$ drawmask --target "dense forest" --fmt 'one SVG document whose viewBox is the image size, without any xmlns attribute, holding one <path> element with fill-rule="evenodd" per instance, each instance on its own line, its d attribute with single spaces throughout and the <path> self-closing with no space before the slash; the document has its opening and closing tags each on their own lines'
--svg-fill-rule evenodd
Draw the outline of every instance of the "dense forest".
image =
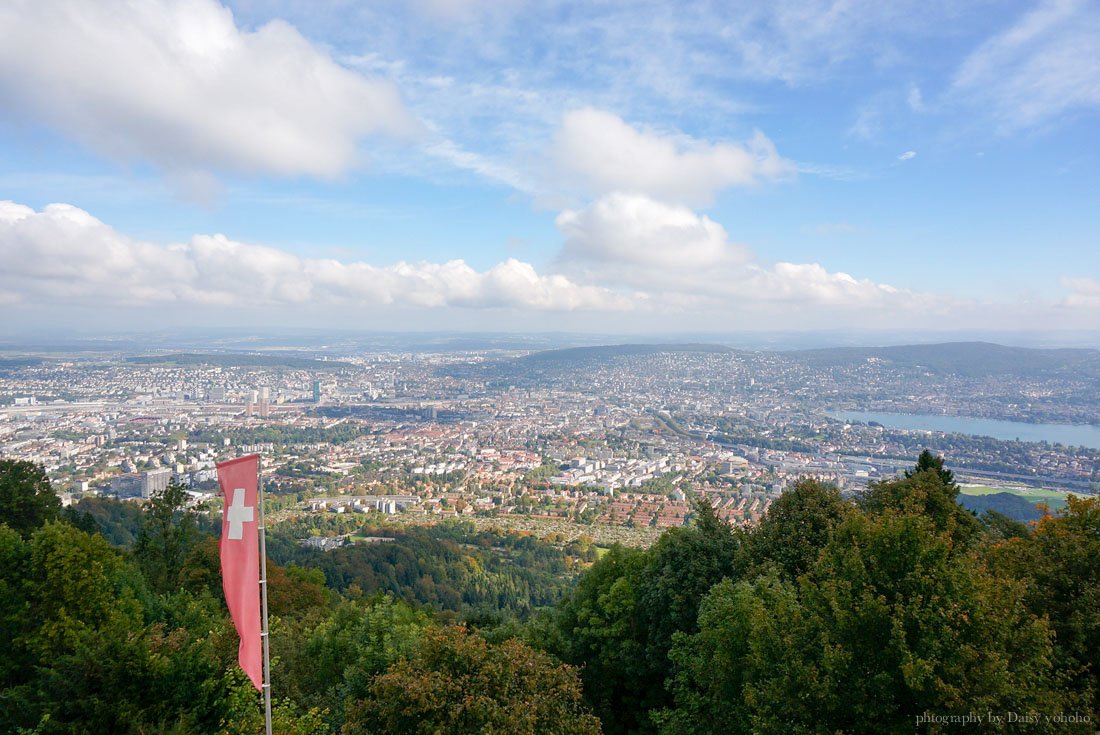
<svg viewBox="0 0 1100 735">
<path fill-rule="evenodd" d="M 269 534 L 272 673 L 277 733 L 699 733 L 940 733 L 973 729 L 961 718 L 979 715 L 985 732 L 1095 733 L 1100 715 L 1100 502 L 1072 499 L 1065 510 L 1026 526 L 992 512 L 978 517 L 957 504 L 954 477 L 927 452 L 906 477 L 876 484 L 854 502 L 830 486 L 807 480 L 793 485 L 754 528 L 731 528 L 700 503 L 691 526 L 669 530 L 648 550 L 614 547 L 595 561 L 596 550 L 581 543 L 562 548 L 525 536 L 477 531 L 463 523 L 389 533 L 394 541 L 356 544 L 327 552 L 303 548 L 277 527 Z M 100 500 L 63 510 L 41 467 L 5 459 L 0 465 L 0 729 L 12 733 L 261 733 L 259 696 L 236 666 L 236 635 L 222 600 L 215 526 L 185 507 L 183 490 L 174 486 L 142 507 Z"/>
</svg>

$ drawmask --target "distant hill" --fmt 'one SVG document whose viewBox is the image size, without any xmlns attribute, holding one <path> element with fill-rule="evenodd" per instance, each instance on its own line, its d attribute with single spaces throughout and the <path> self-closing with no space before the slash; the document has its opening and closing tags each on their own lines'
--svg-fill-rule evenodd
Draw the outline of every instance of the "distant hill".
<svg viewBox="0 0 1100 735">
<path fill-rule="evenodd" d="M 1025 522 L 1039 519 L 1043 516 L 1036 505 L 1017 495 L 1005 492 L 985 495 L 972 495 L 960 494 L 957 499 L 960 504 L 980 515 L 987 510 L 992 510 L 1019 521 Z"/>
<path fill-rule="evenodd" d="M 531 364 L 562 364 L 629 356 L 641 356 L 665 353 L 731 353 L 735 351 L 722 345 L 698 343 L 684 343 L 680 344 L 629 344 L 577 347 L 536 352 L 521 358 L 521 361 Z"/>
<path fill-rule="evenodd" d="M 0 358 L 0 370 L 11 370 L 28 367 L 34 367 L 42 364 L 43 360 L 39 358 L 29 357 L 22 357 L 18 358 Z"/>
<path fill-rule="evenodd" d="M 127 362 L 139 364 L 212 365 L 224 367 L 284 367 L 308 369 L 330 369 L 344 367 L 352 367 L 351 363 L 332 360 L 327 361 L 276 354 L 237 354 L 233 353 L 219 354 L 185 353 L 132 357 L 126 358 Z"/>
<path fill-rule="evenodd" d="M 871 359 L 875 359 L 902 369 L 911 369 L 943 374 L 954 374 L 966 377 L 981 377 L 997 375 L 1011 375 L 1027 377 L 1071 376 L 1100 381 L 1100 351 L 1089 349 L 1037 349 L 1005 346 L 982 342 L 959 342 L 950 343 L 881 347 L 877 348 L 849 347 L 806 350 L 781 353 L 790 358 L 816 368 L 848 367 Z"/>
</svg>

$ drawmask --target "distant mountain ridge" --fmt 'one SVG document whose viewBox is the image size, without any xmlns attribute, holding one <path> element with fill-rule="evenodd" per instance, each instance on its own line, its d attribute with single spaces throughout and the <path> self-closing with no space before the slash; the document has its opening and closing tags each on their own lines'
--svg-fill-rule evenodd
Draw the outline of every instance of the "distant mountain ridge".
<svg viewBox="0 0 1100 735">
<path fill-rule="evenodd" d="M 957 499 L 960 504 L 979 515 L 987 510 L 995 511 L 1015 520 L 1023 522 L 1037 520 L 1043 516 L 1042 511 L 1034 504 L 1014 494 L 1005 492 L 986 495 L 972 495 L 960 494 Z"/>
<path fill-rule="evenodd" d="M 670 344 L 629 344 L 576 347 L 535 352 L 519 359 L 524 362 L 538 364 L 580 362 L 591 360 L 630 356 L 649 355 L 665 353 L 721 353 L 730 354 L 735 351 L 731 348 L 723 345 L 702 343 L 674 343 Z"/>
<path fill-rule="evenodd" d="M 795 351 L 779 353 L 814 368 L 844 367 L 871 359 L 877 359 L 900 368 L 922 369 L 933 373 L 952 374 L 968 377 L 1003 375 L 1046 377 L 1072 373 L 1088 379 L 1100 380 L 1100 350 L 1075 348 L 1042 349 L 1005 346 L 986 342 L 959 342 L 953 343 L 890 346 L 873 348 L 853 347 L 829 348 Z"/>
<path fill-rule="evenodd" d="M 125 358 L 127 362 L 139 364 L 165 364 L 188 365 L 206 364 L 224 367 L 277 367 L 331 369 L 343 367 L 351 367 L 351 363 L 334 360 L 321 360 L 310 358 L 298 357 L 275 353 L 257 354 L 229 353 L 212 354 L 194 353 L 174 353 L 170 354 L 132 357 Z"/>
</svg>

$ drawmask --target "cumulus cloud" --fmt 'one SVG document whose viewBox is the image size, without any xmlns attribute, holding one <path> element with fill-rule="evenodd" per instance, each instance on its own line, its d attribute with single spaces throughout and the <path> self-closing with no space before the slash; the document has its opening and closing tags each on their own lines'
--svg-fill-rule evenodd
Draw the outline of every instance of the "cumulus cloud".
<svg viewBox="0 0 1100 735">
<path fill-rule="evenodd" d="M 276 248 L 233 241 L 222 235 L 195 235 L 188 242 L 166 245 L 133 240 L 75 206 L 53 203 L 40 211 L 12 202 L 0 202 L 0 261 L 6 265 L 0 277 L 0 294 L 16 294 L 23 302 L 116 305 L 139 307 L 180 304 L 259 307 L 362 306 L 505 308 L 554 311 L 631 309 L 637 300 L 601 287 L 578 284 L 561 275 L 541 275 L 529 264 L 511 258 L 479 272 L 460 259 L 442 263 L 404 262 L 383 266 L 329 259 L 307 259 Z"/>
<path fill-rule="evenodd" d="M 912 159 L 917 156 L 917 151 L 910 150 L 902 153 L 896 158 L 900 161 L 907 161 Z"/>
<path fill-rule="evenodd" d="M 906 100 L 910 109 L 915 112 L 925 112 L 926 108 L 920 88 L 913 84 L 909 89 Z"/>
<path fill-rule="evenodd" d="M 611 193 L 583 209 L 565 211 L 556 219 L 557 226 L 566 238 L 562 253 L 562 264 L 584 281 L 602 284 L 626 284 L 649 291 L 658 302 L 686 308 L 720 307 L 738 303 L 758 302 L 860 307 L 877 305 L 903 308 L 929 300 L 910 292 L 840 272 L 831 272 L 818 263 L 801 264 L 781 262 L 770 265 L 759 262 L 748 249 L 731 241 L 721 225 L 684 207 L 666 204 L 640 194 Z"/>
<path fill-rule="evenodd" d="M 358 164 L 360 140 L 371 134 L 405 136 L 419 131 L 419 124 L 406 108 L 393 84 L 343 68 L 290 25 L 277 19 L 251 31 L 237 28 L 231 11 L 213 0 L 148 0 L 138 3 L 121 0 L 14 0 L 0 4 L 0 91 L 7 113 L 45 122 L 96 151 L 124 162 L 145 161 L 176 171 L 226 170 L 326 177 L 336 176 Z"/>
<path fill-rule="evenodd" d="M 707 204 L 719 190 L 732 186 L 751 186 L 763 181 L 775 181 L 794 175 L 796 166 L 778 154 L 773 143 L 759 130 L 747 143 L 707 143 L 685 136 L 671 136 L 633 127 L 612 113 L 591 108 L 582 108 L 566 114 L 555 138 L 554 155 L 556 166 L 567 182 L 577 184 L 588 193 L 597 196 L 616 190 L 634 191 L 665 200 L 698 206 Z"/>
<path fill-rule="evenodd" d="M 1070 292 L 1064 302 L 1066 306 L 1089 308 L 1095 309 L 1100 308 L 1100 279 L 1087 277 L 1066 277 L 1061 280 L 1062 285 Z"/>
<path fill-rule="evenodd" d="M 1047 0 L 1024 15 L 1011 27 L 982 44 L 960 65 L 953 82 L 953 91 L 961 99 L 978 104 L 991 111 L 1005 132 L 1046 124 L 1064 113 L 1100 106 L 1100 6 L 1091 0 Z"/>
<path fill-rule="evenodd" d="M 721 225 L 682 206 L 665 204 L 643 195 L 617 192 L 601 198 L 585 209 L 563 211 L 556 219 L 557 228 L 566 236 L 563 255 L 567 259 L 628 263 L 682 269 L 693 269 L 745 258 L 747 254 L 740 248 L 730 243 L 726 231 Z"/>
</svg>

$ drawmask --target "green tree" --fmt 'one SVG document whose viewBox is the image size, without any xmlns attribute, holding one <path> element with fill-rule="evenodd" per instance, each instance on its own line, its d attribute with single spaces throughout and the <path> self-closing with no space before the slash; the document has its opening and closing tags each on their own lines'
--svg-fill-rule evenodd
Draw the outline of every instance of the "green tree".
<svg viewBox="0 0 1100 735">
<path fill-rule="evenodd" d="M 654 714 L 662 735 L 712 735 L 754 732 L 752 703 L 745 696 L 747 687 L 755 683 L 759 672 L 767 667 L 783 668 L 796 663 L 783 657 L 788 651 L 797 649 L 789 622 L 798 620 L 801 613 L 796 587 L 792 582 L 779 579 L 774 570 L 752 582 L 725 580 L 714 586 L 701 603 L 698 634 L 676 636 L 670 656 L 676 665 L 676 673 L 668 683 L 676 704 Z M 791 674 L 793 681 L 802 678 Z"/>
<path fill-rule="evenodd" d="M 700 633 L 679 639 L 673 657 L 685 666 L 674 682 L 677 707 L 658 716 L 668 733 L 696 716 L 703 718 L 694 732 L 820 733 L 839 732 L 913 733 L 922 713 L 963 714 L 971 711 L 1060 713 L 1073 710 L 1077 700 L 1060 689 L 1060 676 L 1051 664 L 1051 632 L 1046 622 L 1023 607 L 1024 584 L 994 577 L 973 556 L 956 553 L 953 542 L 926 517 L 889 513 L 873 516 L 855 513 L 838 526 L 812 569 L 794 584 L 776 578 L 716 586 L 702 607 Z M 1030 732 L 1064 732 L 1065 724 L 1041 723 Z"/>
<path fill-rule="evenodd" d="M 608 733 L 624 733 L 635 727 L 649 709 L 652 692 L 646 688 L 645 651 L 645 635 L 637 615 L 637 599 L 647 561 L 647 552 L 615 545 L 579 579 L 573 592 L 560 606 L 557 624 L 560 631 L 561 654 L 564 659 L 579 666 L 583 677 L 585 697 L 591 703 Z"/>
<path fill-rule="evenodd" d="M 411 655 L 430 621 L 426 614 L 390 597 L 381 595 L 369 600 L 343 600 L 330 611 L 316 609 L 300 619 L 286 621 L 279 634 L 272 638 L 273 679 L 281 681 L 284 694 L 301 705 L 326 712 L 325 721 L 336 730 L 343 725 L 345 702 L 368 697 L 371 680 L 393 664 Z"/>
<path fill-rule="evenodd" d="M 565 660 L 582 667 L 586 695 L 600 717 L 606 732 L 613 734 L 654 732 L 650 713 L 671 703 L 665 684 L 674 667 L 669 655 L 675 633 L 696 631 L 700 601 L 717 581 L 739 577 L 740 534 L 717 517 L 711 505 L 697 502 L 692 526 L 668 530 L 649 551 L 641 552 L 614 549 L 584 574 L 570 600 L 563 606 L 559 624 L 566 643 Z"/>
<path fill-rule="evenodd" d="M 189 497 L 184 487 L 173 480 L 163 492 L 154 494 L 145 507 L 141 519 L 140 528 L 133 549 L 134 556 L 151 589 L 162 594 L 177 589 L 180 582 L 180 574 L 188 554 L 200 537 L 195 514 L 187 506 Z"/>
<path fill-rule="evenodd" d="M 931 470 L 936 472 L 945 486 L 958 490 L 958 486 L 955 482 L 953 472 L 950 470 L 945 469 L 943 457 L 934 455 L 929 449 L 924 449 L 918 457 L 917 463 L 913 470 L 906 471 L 905 477 L 912 477 L 918 473 Z"/>
<path fill-rule="evenodd" d="M 852 504 L 844 500 L 835 486 L 823 484 L 814 479 L 799 480 L 784 492 L 769 508 L 761 522 L 747 537 L 743 549 L 748 564 L 758 570 L 769 564 L 775 564 L 784 578 L 792 580 L 809 570 L 828 541 L 834 528 L 854 510 Z"/>
<path fill-rule="evenodd" d="M 1033 613 L 1048 618 L 1055 633 L 1055 663 L 1068 675 L 1070 687 L 1090 699 L 1094 723 L 1100 718 L 1100 500 L 1095 498 L 1083 499 L 1070 495 L 1067 500 L 1067 506 L 1060 515 L 1048 515 L 1038 521 L 1029 536 L 1012 538 L 987 548 L 983 556 L 997 576 L 1020 580 L 1027 588 L 1026 602 Z"/>
<path fill-rule="evenodd" d="M 940 470 L 933 467 L 911 473 L 904 478 L 873 483 L 860 500 L 860 508 L 871 514 L 891 513 L 919 515 L 929 520 L 937 531 L 946 534 L 957 551 L 963 551 L 981 536 L 982 525 L 973 514 L 957 502 L 958 486 L 944 481 L 944 477 Z"/>
<path fill-rule="evenodd" d="M 29 669 L 31 658 L 26 648 L 26 636 L 33 622 L 30 616 L 30 604 L 26 594 L 26 582 L 30 569 L 30 547 L 16 531 L 0 522 L 0 651 L 4 652 L 0 657 L 0 692 L 23 682 Z M 0 722 L 9 721 L 10 716 L 3 713 L 9 698 L 0 695 Z"/>
<path fill-rule="evenodd" d="M 61 503 L 42 467 L 29 461 L 0 459 L 0 521 L 18 532 L 25 538 L 45 523 L 56 518 L 61 510 Z"/>
<path fill-rule="evenodd" d="M 399 735 L 446 733 L 450 735 L 478 734 L 517 735 L 596 735 L 601 732 L 599 720 L 583 705 L 580 680 L 575 670 L 513 639 L 494 647 L 460 625 L 428 630 L 412 658 L 398 662 L 371 682 L 369 696 L 349 704 L 344 735 L 384 732 Z"/>
</svg>

